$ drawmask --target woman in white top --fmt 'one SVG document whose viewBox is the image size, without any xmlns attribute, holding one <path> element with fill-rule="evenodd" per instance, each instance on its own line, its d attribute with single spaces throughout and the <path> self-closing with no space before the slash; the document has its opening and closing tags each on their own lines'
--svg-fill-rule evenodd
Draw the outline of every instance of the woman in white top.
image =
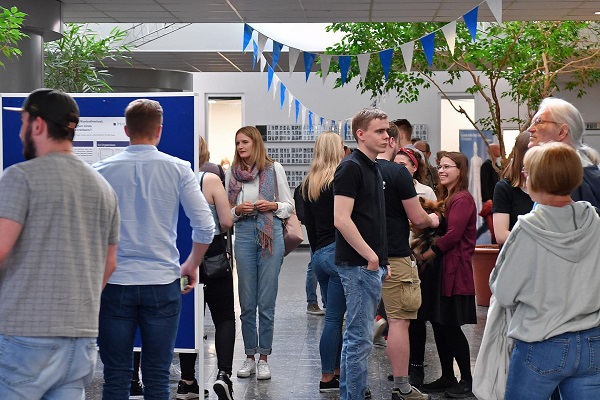
<svg viewBox="0 0 600 400">
<path fill-rule="evenodd" d="M 412 149 L 403 147 L 399 149 L 394 161 L 399 164 L 404 165 L 413 176 L 413 182 L 418 196 L 431 200 L 436 201 L 437 197 L 432 188 L 419 182 L 422 181 L 427 181 L 426 175 L 427 173 L 427 168 L 420 153 Z"/>
<path fill-rule="evenodd" d="M 293 201 L 283 167 L 268 156 L 260 132 L 253 125 L 239 128 L 235 136 L 236 151 L 233 162 L 226 174 L 226 184 L 234 223 L 235 235 L 234 249 L 238 278 L 238 287 L 241 312 L 242 334 L 247 358 L 237 373 L 237 377 L 244 378 L 256 374 L 258 379 L 271 379 L 271 372 L 266 360 L 272 349 L 275 306 L 278 287 L 278 278 L 284 255 L 284 248 L 282 220 L 288 218 L 294 211 Z M 254 358 L 259 353 L 259 360 L 257 365 Z"/>
</svg>

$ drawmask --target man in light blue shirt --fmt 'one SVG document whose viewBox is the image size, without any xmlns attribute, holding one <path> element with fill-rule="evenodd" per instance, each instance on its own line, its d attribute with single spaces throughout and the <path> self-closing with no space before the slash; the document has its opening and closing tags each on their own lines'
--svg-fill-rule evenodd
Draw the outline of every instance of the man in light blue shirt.
<svg viewBox="0 0 600 400">
<path fill-rule="evenodd" d="M 172 359 L 181 306 L 181 294 L 191 291 L 197 280 L 197 269 L 213 237 L 215 227 L 211 212 L 188 162 L 158 151 L 157 146 L 161 138 L 163 112 L 159 102 L 140 98 L 130 103 L 125 110 L 126 123 L 125 130 L 131 144 L 121 153 L 93 165 L 114 188 L 118 197 L 121 214 L 121 236 L 117 251 L 117 266 L 101 297 L 99 337 L 100 354 L 104 367 L 103 399 L 128 399 L 132 372 L 132 351 L 136 329 L 140 329 L 143 351 L 142 371 L 145 397 L 155 399 L 169 399 L 169 370 Z M 183 264 L 179 263 L 180 255 L 176 247 L 177 225 L 180 203 L 191 222 L 193 243 L 191 253 Z M 182 276 L 189 276 L 189 284 L 181 291 L 179 281 Z"/>
</svg>

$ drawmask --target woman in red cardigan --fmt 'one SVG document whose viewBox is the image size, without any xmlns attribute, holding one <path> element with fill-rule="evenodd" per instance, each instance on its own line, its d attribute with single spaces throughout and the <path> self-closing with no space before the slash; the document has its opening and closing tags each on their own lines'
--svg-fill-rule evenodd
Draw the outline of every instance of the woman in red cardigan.
<svg viewBox="0 0 600 400">
<path fill-rule="evenodd" d="M 469 344 L 461 328 L 465 324 L 477 324 L 474 286 L 471 259 L 476 245 L 476 219 L 477 213 L 474 199 L 468 191 L 468 160 L 461 152 L 445 152 L 438 166 L 438 172 L 443 189 L 443 197 L 446 207 L 446 231 L 431 248 L 420 254 L 415 255 L 418 260 L 426 260 L 434 258 L 428 265 L 436 270 L 437 284 L 432 285 L 432 290 L 422 296 L 432 296 L 430 315 L 443 376 L 438 379 L 422 386 L 423 391 L 432 392 L 445 392 L 447 397 L 458 398 L 471 396 L 472 381 Z M 453 368 L 454 359 L 460 368 L 461 380 L 457 382 Z"/>
</svg>

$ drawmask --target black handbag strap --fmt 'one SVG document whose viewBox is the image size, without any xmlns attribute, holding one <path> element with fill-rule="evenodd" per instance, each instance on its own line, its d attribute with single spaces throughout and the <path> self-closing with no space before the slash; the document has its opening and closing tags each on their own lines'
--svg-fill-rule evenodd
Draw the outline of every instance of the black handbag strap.
<svg viewBox="0 0 600 400">
<path fill-rule="evenodd" d="M 201 175 L 199 183 L 201 191 L 204 189 L 202 188 L 204 175 L 207 173 L 206 172 L 201 172 L 202 175 Z"/>
</svg>

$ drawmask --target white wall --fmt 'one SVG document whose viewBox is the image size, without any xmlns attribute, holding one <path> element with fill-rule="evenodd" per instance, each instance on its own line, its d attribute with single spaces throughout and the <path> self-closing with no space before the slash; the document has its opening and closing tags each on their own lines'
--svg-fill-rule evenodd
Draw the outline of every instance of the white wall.
<svg viewBox="0 0 600 400">
<path fill-rule="evenodd" d="M 243 125 L 288 124 L 295 124 L 294 109 L 289 118 L 287 98 L 282 111 L 279 107 L 279 92 L 274 101 L 272 92 L 267 92 L 267 73 L 194 73 L 194 92 L 201 93 L 201 98 L 205 95 L 241 95 L 243 99 Z M 315 113 L 328 119 L 343 119 L 350 118 L 359 110 L 372 104 L 369 94 L 361 94 L 356 88 L 356 81 L 346 84 L 343 88 L 333 89 L 334 76 L 329 76 L 323 85 L 321 78 L 312 73 L 307 83 L 303 73 L 294 73 L 291 78 L 288 72 L 277 74 L 286 87 L 304 105 Z M 418 102 L 398 105 L 391 94 L 378 105 L 392 118 L 406 118 L 414 124 L 427 124 L 433 154 L 440 149 L 440 101 L 441 95 L 435 87 L 422 92 Z M 572 102 L 582 113 L 587 123 L 600 121 L 597 104 L 600 97 L 600 85 L 588 90 L 588 95 L 581 99 L 577 99 L 574 93 L 557 93 L 557 96 Z M 466 77 L 453 85 L 444 87 L 450 94 L 464 94 L 464 90 L 471 83 L 470 78 Z M 517 115 L 517 108 L 509 99 L 501 99 L 501 109 L 505 118 Z M 479 96 L 475 96 L 475 119 L 487 114 L 487 103 Z M 206 106 L 201 111 L 199 127 L 206 127 Z M 512 125 L 507 124 L 503 128 L 517 128 L 516 124 Z"/>
</svg>

